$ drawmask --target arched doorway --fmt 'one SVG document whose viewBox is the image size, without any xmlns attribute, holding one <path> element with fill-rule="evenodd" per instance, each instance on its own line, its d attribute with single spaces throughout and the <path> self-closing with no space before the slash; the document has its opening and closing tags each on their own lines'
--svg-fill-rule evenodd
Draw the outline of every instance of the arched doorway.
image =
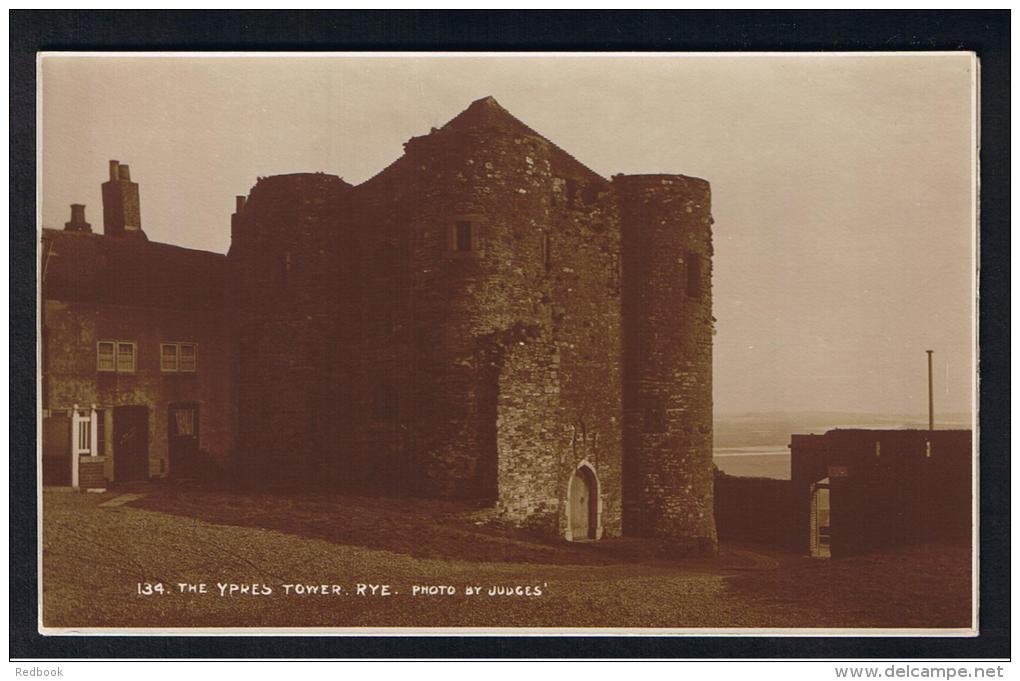
<svg viewBox="0 0 1020 681">
<path fill-rule="evenodd" d="M 582 463 L 574 472 L 570 479 L 568 488 L 567 519 L 568 523 L 567 532 L 567 539 L 573 541 L 596 540 L 599 536 L 599 484 L 594 471 L 588 463 Z"/>
</svg>

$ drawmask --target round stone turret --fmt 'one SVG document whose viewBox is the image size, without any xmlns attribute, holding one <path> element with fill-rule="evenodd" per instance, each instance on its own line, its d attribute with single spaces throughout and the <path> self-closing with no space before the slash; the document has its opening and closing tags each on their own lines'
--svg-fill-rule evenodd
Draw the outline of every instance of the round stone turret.
<svg viewBox="0 0 1020 681">
<path fill-rule="evenodd" d="M 623 263 L 624 367 L 624 521 L 627 534 L 668 539 L 711 551 L 716 545 L 713 504 L 712 429 L 712 346 L 713 326 L 711 288 L 712 257 L 710 187 L 704 180 L 676 175 L 614 176 L 621 219 Z"/>
</svg>

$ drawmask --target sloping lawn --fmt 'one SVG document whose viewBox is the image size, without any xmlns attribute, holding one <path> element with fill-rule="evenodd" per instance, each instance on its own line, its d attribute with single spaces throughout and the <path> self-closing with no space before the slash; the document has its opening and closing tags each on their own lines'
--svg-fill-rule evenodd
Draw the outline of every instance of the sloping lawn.
<svg viewBox="0 0 1020 681">
<path fill-rule="evenodd" d="M 969 627 L 969 552 L 966 547 L 917 547 L 888 554 L 830 562 L 724 545 L 716 558 L 664 559 L 654 544 L 629 539 L 571 544 L 481 523 L 476 509 L 447 502 L 340 497 L 253 496 L 152 486 L 143 498 L 115 508 L 99 506 L 114 496 L 45 492 L 43 544 L 44 624 L 48 627 L 570 627 Z M 413 593 L 419 587 L 454 587 L 455 595 Z M 299 594 L 297 585 L 326 585 L 326 595 Z M 165 593 L 141 594 L 146 585 L 161 584 Z M 465 586 L 479 586 L 479 595 L 465 595 Z M 511 594 L 489 595 L 490 590 L 501 588 Z"/>
</svg>

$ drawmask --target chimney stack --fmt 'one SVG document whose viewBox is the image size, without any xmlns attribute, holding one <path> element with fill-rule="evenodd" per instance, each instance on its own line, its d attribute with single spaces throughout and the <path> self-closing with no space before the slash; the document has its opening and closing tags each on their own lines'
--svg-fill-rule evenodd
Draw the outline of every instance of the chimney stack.
<svg viewBox="0 0 1020 681">
<path fill-rule="evenodd" d="M 137 183 L 131 181 L 129 166 L 112 159 L 109 163 L 110 180 L 102 184 L 104 235 L 114 237 L 147 238 L 141 227 L 139 187 Z"/>
<path fill-rule="evenodd" d="M 233 240 L 236 235 L 241 214 L 246 204 L 246 196 L 238 195 L 235 198 L 235 213 L 231 217 L 231 239 Z"/>
<path fill-rule="evenodd" d="M 91 225 L 85 219 L 85 205 L 81 204 L 71 204 L 71 220 L 65 223 L 65 231 L 85 232 L 92 233 Z"/>
</svg>

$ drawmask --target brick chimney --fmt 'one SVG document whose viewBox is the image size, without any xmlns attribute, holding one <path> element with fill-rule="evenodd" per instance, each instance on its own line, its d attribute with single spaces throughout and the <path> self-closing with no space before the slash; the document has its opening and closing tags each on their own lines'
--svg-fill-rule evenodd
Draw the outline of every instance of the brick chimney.
<svg viewBox="0 0 1020 681">
<path fill-rule="evenodd" d="M 66 222 L 64 227 L 65 231 L 83 232 L 92 233 L 91 225 L 85 219 L 85 205 L 81 204 L 71 204 L 71 217 L 70 221 Z"/>
<path fill-rule="evenodd" d="M 140 211 L 139 186 L 130 180 L 130 170 L 128 165 L 121 165 L 117 160 L 111 160 L 109 164 L 110 180 L 102 184 L 104 231 L 105 236 L 147 238 L 141 228 Z"/>
</svg>

